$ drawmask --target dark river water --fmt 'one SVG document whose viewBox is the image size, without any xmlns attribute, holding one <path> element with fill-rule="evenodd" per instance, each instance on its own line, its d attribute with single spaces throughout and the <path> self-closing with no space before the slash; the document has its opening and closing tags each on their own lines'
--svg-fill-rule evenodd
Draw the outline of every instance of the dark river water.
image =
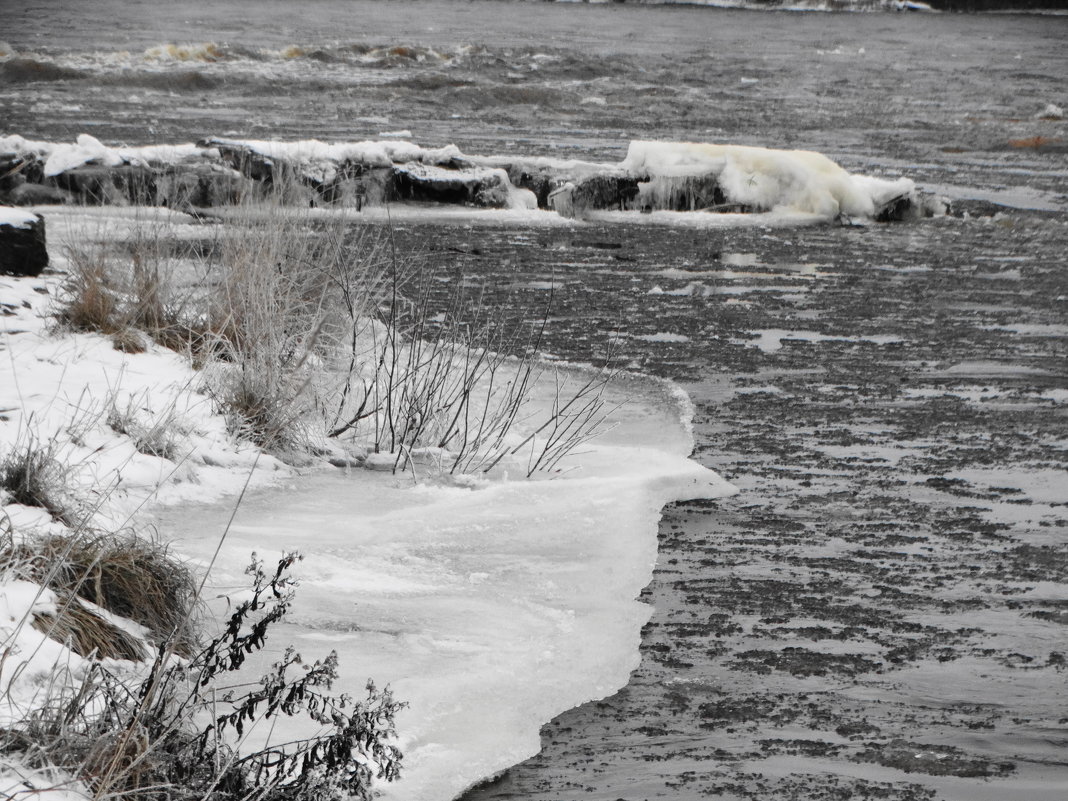
<svg viewBox="0 0 1068 801">
<path fill-rule="evenodd" d="M 4 10 L 3 38 L 12 54 L 0 63 L 0 133 L 67 142 L 86 132 L 110 144 L 190 141 L 208 135 L 354 141 L 402 130 L 420 145 L 454 144 L 474 155 L 517 153 L 619 161 L 631 139 L 692 140 L 820 150 L 857 173 L 906 177 L 955 201 L 957 216 L 895 225 L 701 231 L 655 226 L 577 224 L 560 230 L 404 223 L 397 240 L 437 271 L 482 280 L 498 305 L 540 309 L 546 280 L 558 285 L 546 349 L 570 360 L 613 362 L 682 381 L 697 407 L 695 456 L 744 490 L 727 501 L 675 505 L 664 512 L 656 576 L 644 595 L 655 611 L 643 635 L 642 665 L 620 693 L 566 713 L 543 730 L 543 754 L 468 796 L 472 799 L 889 799 L 893 801 L 1061 801 L 1068 796 L 1068 159 L 1068 123 L 1046 106 L 1068 107 L 1068 18 L 1056 16 L 786 13 L 695 8 L 429 0 L 217 3 L 37 2 Z"/>
</svg>

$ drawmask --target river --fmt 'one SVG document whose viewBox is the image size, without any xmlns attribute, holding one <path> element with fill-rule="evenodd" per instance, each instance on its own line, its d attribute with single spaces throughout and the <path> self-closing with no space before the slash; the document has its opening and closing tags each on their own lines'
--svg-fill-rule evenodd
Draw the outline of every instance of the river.
<svg viewBox="0 0 1068 801">
<path fill-rule="evenodd" d="M 670 506 L 661 521 L 658 568 L 641 597 L 655 609 L 642 634 L 641 662 L 622 691 L 565 713 L 544 727 L 540 753 L 468 799 L 724 799 L 1060 800 L 1068 786 L 1068 444 L 1064 432 L 1068 409 L 1068 122 L 1046 108 L 1068 105 L 1068 19 L 1056 16 L 790 13 L 700 8 L 430 0 L 218 3 L 53 2 L 7 10 L 4 37 L 18 57 L 0 63 L 0 114 L 5 133 L 62 141 L 87 131 L 108 143 L 183 142 L 207 135 L 352 141 L 398 132 L 424 146 L 454 143 L 474 154 L 517 153 L 619 161 L 631 139 L 695 140 L 819 150 L 856 173 L 906 177 L 955 201 L 956 216 L 906 224 L 708 231 L 649 225 L 576 225 L 533 229 L 403 222 L 396 241 L 442 274 L 484 280 L 492 300 L 519 313 L 542 304 L 547 283 L 556 285 L 547 351 L 575 361 L 612 363 L 680 381 L 696 403 L 696 458 L 743 489 L 735 498 Z"/>
</svg>

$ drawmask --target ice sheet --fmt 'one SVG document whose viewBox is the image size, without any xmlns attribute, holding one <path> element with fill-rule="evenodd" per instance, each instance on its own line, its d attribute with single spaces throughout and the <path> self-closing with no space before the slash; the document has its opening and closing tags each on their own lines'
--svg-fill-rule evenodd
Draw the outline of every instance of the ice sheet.
<svg viewBox="0 0 1068 801">
<path fill-rule="evenodd" d="M 290 493 L 254 496 L 239 513 L 213 578 L 221 586 L 236 584 L 252 550 L 268 560 L 291 548 L 305 553 L 295 614 L 255 667 L 264 667 L 288 641 L 310 658 L 335 648 L 340 654 L 343 689 L 359 689 L 367 677 L 392 685 L 397 697 L 411 704 L 397 720 L 405 758 L 404 779 L 383 789 L 385 797 L 413 801 L 444 800 L 538 751 L 540 726 L 564 710 L 619 689 L 637 663 L 641 628 L 651 611 L 636 598 L 650 578 L 656 557 L 658 521 L 663 504 L 679 498 L 715 498 L 735 491 L 713 473 L 684 458 L 691 442 L 686 423 L 689 407 L 672 387 L 630 376 L 618 391 L 631 401 L 621 414 L 621 425 L 589 447 L 578 469 L 556 480 L 503 480 L 466 488 L 379 474 L 318 474 L 299 481 Z M 188 555 L 207 561 L 230 510 L 219 506 L 164 514 L 162 528 Z"/>
</svg>

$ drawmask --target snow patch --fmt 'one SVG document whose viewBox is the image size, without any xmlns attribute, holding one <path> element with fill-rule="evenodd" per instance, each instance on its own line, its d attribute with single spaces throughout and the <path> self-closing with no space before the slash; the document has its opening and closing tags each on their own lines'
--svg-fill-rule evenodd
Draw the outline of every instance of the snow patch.
<svg viewBox="0 0 1068 801">
<path fill-rule="evenodd" d="M 89 134 L 80 134 L 74 143 L 58 143 L 30 140 L 18 135 L 0 136 L 0 151 L 37 156 L 44 159 L 44 176 L 51 177 L 90 163 L 113 167 L 125 164 L 160 166 L 179 164 L 193 160 L 218 158 L 218 152 L 209 148 L 202 148 L 192 143 L 175 145 L 156 145 L 137 147 L 108 147 Z"/>
<path fill-rule="evenodd" d="M 41 219 L 39 215 L 24 209 L 4 206 L 0 206 L 0 226 L 4 226 L 21 229 L 29 228 Z"/>
</svg>

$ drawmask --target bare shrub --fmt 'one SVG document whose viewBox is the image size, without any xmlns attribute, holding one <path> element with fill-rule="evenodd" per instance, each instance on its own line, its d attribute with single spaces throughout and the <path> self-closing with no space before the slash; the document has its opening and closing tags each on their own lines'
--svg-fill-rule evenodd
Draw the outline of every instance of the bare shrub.
<svg viewBox="0 0 1068 801">
<path fill-rule="evenodd" d="M 193 257 L 194 246 L 176 249 L 174 240 L 169 240 L 166 227 L 145 222 L 135 228 L 132 238 L 124 242 L 86 241 L 67 247 L 68 270 L 57 314 L 59 321 L 73 330 L 95 332 L 111 336 L 115 349 L 137 354 L 145 349 L 145 341 L 140 332 L 153 341 L 174 350 L 184 351 L 194 346 L 203 334 L 197 309 L 198 287 L 181 286 L 177 278 L 180 265 Z"/>
<path fill-rule="evenodd" d="M 555 389 L 551 409 L 546 419 L 516 445 L 509 447 L 500 447 L 487 462 L 486 471 L 490 470 L 506 457 L 511 457 L 526 454 L 526 474 L 528 478 L 539 472 L 555 472 L 561 460 L 585 443 L 606 430 L 613 409 L 607 406 L 604 393 L 613 373 L 603 370 L 572 388 L 562 381 L 559 372 L 555 376 Z"/>
<path fill-rule="evenodd" d="M 294 583 L 287 573 L 297 556 L 285 556 L 270 574 L 255 559 L 249 569 L 253 584 L 251 594 L 235 608 L 218 636 L 183 660 L 173 659 L 173 640 L 164 641 L 146 674 L 131 686 L 130 677 L 95 661 L 82 681 L 58 687 L 56 695 L 16 726 L 0 733 L 0 748 L 20 751 L 27 763 L 62 767 L 89 785 L 95 797 L 177 801 L 211 798 L 221 801 L 254 801 L 371 799 L 373 779 L 391 781 L 399 776 L 402 755 L 390 741 L 395 737 L 394 716 L 403 705 L 369 682 L 364 700 L 329 694 L 338 667 L 335 653 L 308 666 L 289 648 L 257 683 L 233 685 L 248 656 L 264 647 L 269 628 L 285 616 L 293 600 Z M 326 729 L 324 733 L 242 753 L 240 747 L 245 731 L 257 725 L 272 726 L 281 719 L 304 716 Z"/>
<path fill-rule="evenodd" d="M 607 415 L 602 393 L 611 375 L 607 369 L 575 387 L 555 376 L 555 391 L 547 419 L 521 441 L 515 434 L 517 424 L 530 425 L 528 406 L 536 387 L 545 380 L 548 365 L 540 359 L 541 343 L 553 300 L 551 292 L 539 321 L 528 327 L 507 323 L 501 311 L 486 308 L 481 294 L 469 303 L 457 289 L 445 313 L 430 315 L 430 282 L 424 274 L 407 278 L 408 298 L 401 291 L 400 281 L 374 330 L 375 370 L 370 383 L 373 402 L 359 406 L 347 426 L 331 430 L 331 437 L 352 430 L 359 436 L 356 420 L 371 418 L 363 427 L 375 451 L 394 454 L 393 470 L 407 468 L 417 451 L 432 452 L 439 469 L 449 474 L 487 472 L 507 458 L 526 451 L 526 475 L 555 471 L 562 458 L 602 431 Z"/>
</svg>

